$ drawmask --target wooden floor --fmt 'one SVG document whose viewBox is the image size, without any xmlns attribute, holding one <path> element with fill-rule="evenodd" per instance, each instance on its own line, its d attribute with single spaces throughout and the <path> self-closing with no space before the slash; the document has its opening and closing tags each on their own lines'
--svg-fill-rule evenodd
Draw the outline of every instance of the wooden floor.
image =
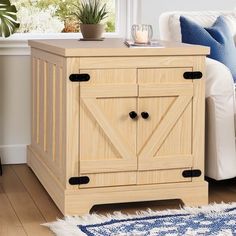
<svg viewBox="0 0 236 236">
<path fill-rule="evenodd" d="M 4 173 L 0 178 L 0 236 L 44 236 L 53 235 L 47 228 L 40 225 L 40 224 L 56 220 L 58 218 L 62 218 L 62 215 L 49 196 L 36 177 L 27 165 L 8 165 L 3 168 Z M 95 206 L 92 210 L 92 212 L 96 212 L 102 214 L 111 213 L 114 211 L 120 210 L 125 213 L 133 213 L 137 210 L 144 210 L 150 208 L 156 210 L 179 208 L 181 202 L 177 200 L 171 201 L 163 201 L 122 204 Z M 236 179 L 232 180 L 218 182 L 214 181 L 210 181 L 210 202 L 236 202 Z"/>
</svg>

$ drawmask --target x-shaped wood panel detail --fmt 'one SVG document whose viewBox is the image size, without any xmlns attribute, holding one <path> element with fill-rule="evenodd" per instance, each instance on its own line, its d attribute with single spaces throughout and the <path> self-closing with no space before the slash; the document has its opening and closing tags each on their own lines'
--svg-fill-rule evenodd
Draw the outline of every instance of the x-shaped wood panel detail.
<svg viewBox="0 0 236 236">
<path fill-rule="evenodd" d="M 124 141 L 118 130 L 113 126 L 107 118 L 105 114 L 97 103 L 96 98 L 81 98 L 82 101 L 86 106 L 89 111 L 92 115 L 93 117 L 102 129 L 104 133 L 109 139 L 110 141 L 116 149 L 118 153 L 119 153 L 123 160 L 136 160 L 136 155 Z"/>
<path fill-rule="evenodd" d="M 153 159 L 154 155 L 158 151 L 165 140 L 180 117 L 183 113 L 187 106 L 190 102 L 192 98 L 192 95 L 181 95 L 176 98 L 176 99 L 172 106 L 170 107 L 165 116 L 159 124 L 157 125 L 155 130 L 152 135 L 140 151 L 138 155 L 139 155 L 139 162 L 145 161 L 143 162 L 145 162 L 149 159 Z"/>
</svg>

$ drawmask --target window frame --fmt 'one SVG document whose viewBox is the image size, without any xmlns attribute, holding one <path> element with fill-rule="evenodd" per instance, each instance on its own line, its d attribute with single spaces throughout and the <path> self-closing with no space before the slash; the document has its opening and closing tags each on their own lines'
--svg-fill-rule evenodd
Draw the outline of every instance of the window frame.
<svg viewBox="0 0 236 236">
<path fill-rule="evenodd" d="M 28 40 L 39 39 L 78 39 L 82 37 L 81 33 L 44 33 L 40 34 L 30 33 L 16 33 L 7 38 L 0 38 L 0 55 L 30 55 L 30 49 L 28 45 Z M 115 38 L 113 37 L 121 38 L 125 38 L 130 37 L 130 29 L 132 24 L 138 23 L 138 19 L 140 19 L 139 15 L 140 4 L 141 0 L 115 0 L 116 7 L 116 32 L 105 32 L 103 37 L 110 38 Z"/>
</svg>

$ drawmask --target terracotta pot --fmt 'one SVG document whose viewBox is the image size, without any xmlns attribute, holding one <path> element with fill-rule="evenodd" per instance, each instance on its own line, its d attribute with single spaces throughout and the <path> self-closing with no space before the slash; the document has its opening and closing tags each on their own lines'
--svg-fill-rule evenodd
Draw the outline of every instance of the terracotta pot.
<svg viewBox="0 0 236 236">
<path fill-rule="evenodd" d="M 104 33 L 104 24 L 80 24 L 80 29 L 84 39 L 100 39 L 102 36 L 103 31 Z"/>
</svg>

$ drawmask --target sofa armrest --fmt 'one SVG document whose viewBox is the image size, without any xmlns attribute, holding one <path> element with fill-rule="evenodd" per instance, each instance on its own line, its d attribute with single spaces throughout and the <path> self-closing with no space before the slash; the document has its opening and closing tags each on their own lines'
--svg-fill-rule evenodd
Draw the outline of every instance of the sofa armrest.
<svg viewBox="0 0 236 236">
<path fill-rule="evenodd" d="M 234 122 L 235 107 L 234 84 L 232 76 L 228 68 L 220 62 L 207 58 L 206 61 L 206 117 L 207 115 L 206 124 L 206 175 L 217 180 L 231 178 L 236 176 L 236 167 L 235 133 Z"/>
<path fill-rule="evenodd" d="M 226 95 L 233 94 L 234 92 L 234 83 L 231 72 L 230 71 L 225 65 L 215 60 L 208 58 L 206 60 L 206 73 L 207 77 L 206 82 L 206 97 L 219 95 Z"/>
</svg>

